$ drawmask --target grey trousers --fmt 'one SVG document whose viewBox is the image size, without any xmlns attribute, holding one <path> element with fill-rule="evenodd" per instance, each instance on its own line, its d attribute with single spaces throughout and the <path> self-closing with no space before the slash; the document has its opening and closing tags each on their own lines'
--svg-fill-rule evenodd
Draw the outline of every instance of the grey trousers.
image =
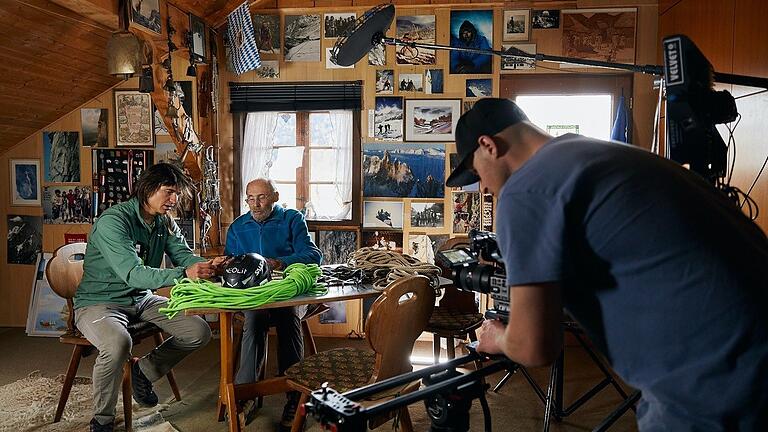
<svg viewBox="0 0 768 432">
<path fill-rule="evenodd" d="M 277 351 L 278 357 L 278 369 L 280 376 L 291 366 L 303 359 L 303 341 L 301 323 L 301 319 L 306 312 L 307 306 L 297 306 L 244 312 L 245 320 L 242 337 L 239 367 L 235 377 L 235 384 L 243 384 L 257 381 L 260 369 L 266 356 L 267 344 L 267 334 L 270 326 L 276 326 L 278 341 Z"/>
<path fill-rule="evenodd" d="M 182 359 L 191 352 L 206 345 L 211 337 L 210 327 L 201 317 L 178 314 L 172 319 L 159 312 L 159 308 L 167 305 L 168 298 L 151 294 L 135 305 L 129 306 L 110 304 L 101 304 L 82 307 L 75 310 L 76 326 L 91 343 L 99 350 L 93 370 L 94 418 L 101 424 L 108 424 L 114 420 L 117 399 L 121 384 L 123 365 L 131 357 L 132 339 L 127 329 L 128 322 L 145 321 L 155 324 L 171 337 L 139 360 L 139 367 L 149 380 L 153 382 L 165 375 Z"/>
</svg>

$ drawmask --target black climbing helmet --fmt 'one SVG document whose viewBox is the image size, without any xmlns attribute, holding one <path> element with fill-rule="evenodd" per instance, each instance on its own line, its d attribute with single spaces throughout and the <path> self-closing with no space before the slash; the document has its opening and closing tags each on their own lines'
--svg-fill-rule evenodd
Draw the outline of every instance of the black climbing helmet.
<svg viewBox="0 0 768 432">
<path fill-rule="evenodd" d="M 224 269 L 222 280 L 222 286 L 232 288 L 242 289 L 257 286 L 266 280 L 270 279 L 271 270 L 265 258 L 259 254 L 255 253 L 249 253 L 233 257 Z"/>
</svg>

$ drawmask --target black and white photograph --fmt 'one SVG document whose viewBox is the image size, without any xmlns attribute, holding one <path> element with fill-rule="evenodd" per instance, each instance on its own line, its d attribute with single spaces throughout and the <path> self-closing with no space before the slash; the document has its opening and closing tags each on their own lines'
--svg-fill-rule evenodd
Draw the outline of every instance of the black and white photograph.
<svg viewBox="0 0 768 432">
<path fill-rule="evenodd" d="M 481 221 L 481 194 L 478 192 L 463 192 L 452 192 L 453 228 L 452 233 L 467 233 L 472 229 L 479 229 Z"/>
<path fill-rule="evenodd" d="M 527 58 L 525 57 L 514 56 L 510 57 L 502 57 L 501 62 L 501 71 L 528 71 L 536 69 L 536 63 L 535 59 Z M 510 50 L 511 47 L 529 54 L 536 54 L 536 43 L 518 43 L 516 44 L 503 44 L 502 47 L 505 52 Z"/>
<path fill-rule="evenodd" d="M 260 53 L 280 54 L 280 16 L 270 14 L 264 15 L 255 13 L 252 17 L 252 23 L 255 35 L 256 44 Z"/>
<path fill-rule="evenodd" d="M 406 254 L 415 258 L 424 263 L 434 264 L 435 258 L 434 250 L 430 238 L 425 234 L 409 234 L 406 248 Z"/>
<path fill-rule="evenodd" d="M 145 29 L 158 34 L 161 34 L 161 17 L 159 4 L 159 0 L 131 0 L 131 18 L 134 23 Z"/>
<path fill-rule="evenodd" d="M 368 53 L 368 64 L 372 66 L 386 66 L 386 49 L 384 44 L 376 44 Z"/>
<path fill-rule="evenodd" d="M 189 22 L 191 37 L 190 56 L 194 58 L 199 63 L 205 63 L 207 58 L 206 47 L 206 26 L 204 21 L 200 18 L 193 14 L 190 14 L 190 24 Z"/>
<path fill-rule="evenodd" d="M 389 140 L 401 140 L 403 136 L 403 97 L 388 97 L 384 96 L 375 98 L 374 125 L 374 138 Z"/>
<path fill-rule="evenodd" d="M 275 60 L 262 60 L 260 68 L 255 69 L 256 76 L 260 79 L 278 79 L 280 75 L 279 61 Z"/>
<path fill-rule="evenodd" d="M 355 67 L 354 64 L 347 66 L 342 66 L 337 64 L 333 62 L 332 57 L 332 48 L 328 46 L 325 50 L 325 69 L 351 69 Z"/>
<path fill-rule="evenodd" d="M 375 94 L 393 94 L 394 88 L 394 71 L 390 69 L 384 70 L 376 70 L 376 81 Z"/>
<path fill-rule="evenodd" d="M 8 229 L 7 240 L 7 264 L 17 264 L 34 265 L 42 248 L 42 218 L 38 216 L 18 215 L 7 215 L 7 222 Z"/>
<path fill-rule="evenodd" d="M 92 201 L 91 186 L 46 186 L 43 191 L 43 211 L 44 215 L 43 222 L 46 224 L 82 224 L 91 222 Z"/>
<path fill-rule="evenodd" d="M 40 161 L 36 159 L 10 159 L 10 170 L 11 180 L 10 184 L 11 190 L 11 206 L 41 206 L 41 192 Z"/>
<path fill-rule="evenodd" d="M 410 224 L 412 228 L 442 228 L 444 225 L 444 219 L 445 215 L 443 202 L 411 202 Z"/>
<path fill-rule="evenodd" d="M 503 41 L 526 41 L 529 39 L 530 29 L 530 9 L 519 9 L 515 10 L 505 10 L 503 13 Z"/>
<path fill-rule="evenodd" d="M 108 109 L 94 108 L 85 108 L 80 110 L 81 114 L 82 146 L 87 147 L 108 147 Z"/>
<path fill-rule="evenodd" d="M 324 33 L 324 38 L 337 38 L 343 35 L 347 29 L 354 25 L 356 18 L 356 13 L 333 13 L 331 14 L 325 14 L 323 23 Z"/>
<path fill-rule="evenodd" d="M 444 198 L 445 180 L 445 144 L 379 143 L 363 144 L 363 196 L 368 197 L 400 197 L 423 198 Z"/>
<path fill-rule="evenodd" d="M 398 77 L 398 88 L 400 92 L 423 92 L 423 77 L 421 73 L 400 73 Z"/>
<path fill-rule="evenodd" d="M 364 201 L 363 216 L 363 227 L 371 227 L 391 229 L 403 229 L 403 202 L 389 201 Z"/>
<path fill-rule="evenodd" d="M 461 99 L 407 99 L 405 103 L 405 141 L 454 141 L 456 125 L 461 114 Z"/>
<path fill-rule="evenodd" d="M 79 132 L 53 131 L 42 131 L 43 141 L 45 181 L 51 183 L 79 183 L 81 178 L 80 161 Z"/>
<path fill-rule="evenodd" d="M 363 230 L 361 234 L 361 247 L 369 247 L 378 250 L 383 250 L 403 253 L 403 231 L 381 230 Z"/>
<path fill-rule="evenodd" d="M 396 35 L 397 39 L 407 42 L 411 42 L 435 45 L 436 23 L 435 15 L 416 15 L 414 16 L 396 16 Z M 408 45 L 401 45 L 396 47 L 396 58 L 397 64 L 428 65 L 432 65 L 436 63 L 435 49 L 406 46 Z"/>
<path fill-rule="evenodd" d="M 285 15 L 285 44 L 284 49 L 285 61 L 310 62 L 319 62 L 321 58 L 320 27 L 321 15 L 309 14 L 311 15 Z"/>
<path fill-rule="evenodd" d="M 560 10 L 554 9 L 548 10 L 533 10 L 532 15 L 532 29 L 555 29 L 559 28 L 560 24 Z"/>
<path fill-rule="evenodd" d="M 465 96 L 469 98 L 474 98 L 491 97 L 493 92 L 493 84 L 492 79 L 467 79 L 466 82 Z"/>
<path fill-rule="evenodd" d="M 357 248 L 357 231 L 336 230 L 328 231 L 318 231 L 316 245 L 321 250 L 323 258 L 322 264 L 343 264 L 347 262 L 349 257 Z"/>
<path fill-rule="evenodd" d="M 444 78 L 443 69 L 427 69 L 425 73 L 425 81 L 424 92 L 427 94 L 442 94 L 444 91 Z"/>
</svg>

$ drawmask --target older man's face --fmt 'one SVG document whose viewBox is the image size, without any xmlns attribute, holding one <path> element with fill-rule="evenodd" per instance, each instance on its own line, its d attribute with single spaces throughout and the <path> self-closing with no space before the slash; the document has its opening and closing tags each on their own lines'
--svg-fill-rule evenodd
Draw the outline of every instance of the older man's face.
<svg viewBox="0 0 768 432">
<path fill-rule="evenodd" d="M 274 204 L 279 199 L 279 194 L 275 191 L 273 191 L 269 183 L 257 181 L 249 184 L 246 189 L 246 202 L 250 209 L 252 215 L 254 219 L 260 222 L 269 217 L 272 212 Z"/>
</svg>

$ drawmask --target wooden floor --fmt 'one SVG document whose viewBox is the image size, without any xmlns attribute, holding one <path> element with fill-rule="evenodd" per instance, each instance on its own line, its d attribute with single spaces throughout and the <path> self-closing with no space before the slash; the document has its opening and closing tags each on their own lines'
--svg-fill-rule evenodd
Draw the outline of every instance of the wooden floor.
<svg viewBox="0 0 768 432">
<path fill-rule="evenodd" d="M 182 403 L 174 403 L 162 415 L 182 432 L 213 431 L 226 431 L 226 425 L 215 421 L 215 413 L 219 367 L 218 341 L 214 339 L 209 345 L 188 357 L 175 369 L 183 398 Z M 0 386 L 15 381 L 38 369 L 46 376 L 55 376 L 64 373 L 71 352 L 70 348 L 61 344 L 54 338 L 27 337 L 22 329 L 0 328 Z M 542 404 L 524 378 L 518 375 L 512 377 L 498 394 L 488 393 L 493 431 L 541 431 L 544 411 Z M 607 388 L 561 422 L 555 422 L 550 426 L 550 431 L 589 431 L 614 409 L 621 399 L 613 389 Z M 574 400 L 603 377 L 581 348 L 574 346 L 566 349 L 565 384 L 565 397 L 566 403 Z M 276 431 L 285 398 L 277 395 L 265 399 L 265 404 L 257 418 L 246 430 L 255 431 Z M 366 341 L 332 338 L 317 338 L 318 351 L 342 346 L 367 347 Z M 409 407 L 417 431 L 428 431 L 430 425 L 423 404 L 417 403 Z M 637 430 L 634 415 L 630 410 L 609 430 L 619 432 Z M 470 413 L 470 431 L 485 430 L 480 404 L 475 400 Z M 155 386 L 160 399 L 170 401 L 172 396 L 166 381 L 161 381 Z M 78 376 L 90 376 L 94 355 L 82 360 Z M 536 369 L 531 372 L 542 385 L 546 385 L 549 369 Z M 432 351 L 429 345 L 418 345 L 416 355 L 428 357 Z M 309 421 L 307 431 L 320 431 L 320 427 L 313 421 Z M 503 377 L 501 373 L 489 377 L 488 382 L 494 384 Z M 135 348 L 136 353 L 144 353 L 151 346 L 144 344 Z M 274 373 L 277 361 L 270 361 L 270 373 Z M 378 430 L 391 430 L 391 424 L 386 424 Z M 275 359 L 274 346 L 271 346 L 271 358 Z M 272 343 L 277 338 L 269 338 Z"/>
</svg>

